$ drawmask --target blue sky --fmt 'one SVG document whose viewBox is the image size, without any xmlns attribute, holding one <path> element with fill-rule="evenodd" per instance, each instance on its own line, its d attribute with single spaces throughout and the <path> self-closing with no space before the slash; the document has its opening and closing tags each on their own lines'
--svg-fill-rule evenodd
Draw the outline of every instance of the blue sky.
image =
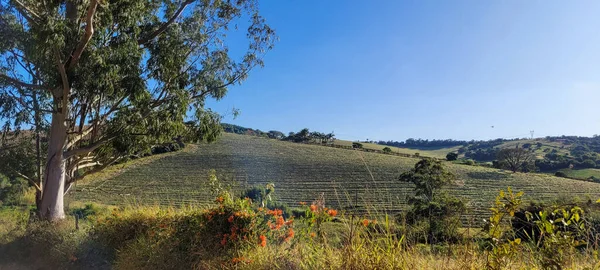
<svg viewBox="0 0 600 270">
<path fill-rule="evenodd" d="M 243 85 L 231 88 L 229 94 L 219 102 L 209 102 L 208 106 L 223 114 L 234 107 L 242 111 L 237 119 L 226 118 L 225 122 L 265 130 L 296 131 L 304 127 L 325 132 L 335 131 L 338 138 L 350 139 L 401 140 L 416 138 L 490 139 L 529 136 L 529 130 L 535 130 L 535 136 L 560 135 L 576 135 L 589 136 L 600 133 L 600 25 L 600 1 L 432 1 L 353 1 L 331 0 L 323 1 L 260 1 L 261 11 L 281 39 L 265 58 L 265 67 L 253 71 Z"/>
</svg>

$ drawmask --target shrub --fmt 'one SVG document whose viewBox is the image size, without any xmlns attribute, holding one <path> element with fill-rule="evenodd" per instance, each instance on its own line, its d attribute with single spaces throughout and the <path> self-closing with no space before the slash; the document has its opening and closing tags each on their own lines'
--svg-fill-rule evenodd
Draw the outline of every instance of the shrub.
<svg viewBox="0 0 600 270">
<path fill-rule="evenodd" d="M 567 174 L 561 171 L 557 171 L 554 175 L 557 177 L 568 178 Z"/>
<path fill-rule="evenodd" d="M 475 165 L 475 161 L 471 159 L 466 159 L 468 160 L 465 160 L 464 164 L 472 166 Z"/>
<path fill-rule="evenodd" d="M 357 149 L 361 149 L 363 148 L 363 144 L 357 142 L 353 142 L 352 145 L 353 148 Z"/>
<path fill-rule="evenodd" d="M 446 159 L 449 161 L 454 161 L 458 159 L 458 154 L 459 153 L 451 152 L 446 155 Z"/>
<path fill-rule="evenodd" d="M 415 234 L 415 241 L 430 243 L 447 242 L 454 242 L 459 240 L 458 228 L 460 225 L 460 216 L 465 212 L 466 208 L 465 204 L 460 200 L 445 193 L 441 188 L 453 184 L 455 176 L 444 168 L 441 162 L 429 158 L 425 158 L 418 162 L 412 170 L 402 173 L 399 178 L 400 181 L 413 183 L 415 186 L 414 190 L 415 194 L 408 202 L 411 207 L 404 215 L 400 216 L 400 221 L 413 227 L 413 234 Z M 425 233 L 420 233 L 422 228 Z"/>
<path fill-rule="evenodd" d="M 91 203 L 87 204 L 83 207 L 71 209 L 70 214 L 76 216 L 81 219 L 86 219 L 89 217 L 98 215 L 98 214 L 106 212 L 108 210 L 98 207 L 96 204 Z"/>
<path fill-rule="evenodd" d="M 189 212 L 159 211 L 114 211 L 109 217 L 97 220 L 94 230 L 96 239 L 114 250 L 120 250 L 116 259 L 116 268 L 159 269 L 178 269 L 205 268 L 201 264 L 215 261 L 225 265 L 232 264 L 230 258 L 237 257 L 237 251 L 244 248 L 261 248 L 273 243 L 283 243 L 291 241 L 294 236 L 293 225 L 293 220 L 286 220 L 281 210 L 270 210 L 253 205 L 250 199 L 232 199 L 221 196 L 217 198 L 217 206 L 206 210 L 193 210 Z"/>
<path fill-rule="evenodd" d="M 389 147 L 385 147 L 381 150 L 385 153 L 391 153 L 392 151 L 393 150 Z"/>
</svg>

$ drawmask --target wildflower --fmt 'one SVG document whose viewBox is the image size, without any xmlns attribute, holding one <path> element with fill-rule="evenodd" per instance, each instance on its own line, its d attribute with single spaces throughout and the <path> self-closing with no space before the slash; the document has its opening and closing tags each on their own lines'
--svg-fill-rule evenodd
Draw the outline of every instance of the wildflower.
<svg viewBox="0 0 600 270">
<path fill-rule="evenodd" d="M 287 226 L 291 225 L 293 223 L 293 219 L 291 219 L 285 222 L 286 227 Z"/>
<path fill-rule="evenodd" d="M 311 232 L 310 235 L 311 238 L 313 238 L 317 235 L 313 232 Z"/>
<path fill-rule="evenodd" d="M 337 214 L 337 210 L 331 209 L 327 212 L 331 217 L 335 217 Z"/>
<path fill-rule="evenodd" d="M 224 198 L 221 196 L 220 196 L 216 198 L 216 202 L 219 203 L 223 203 L 224 202 Z"/>
<path fill-rule="evenodd" d="M 311 204 L 310 209 L 312 212 L 316 212 L 318 207 L 316 206 L 318 205 Z"/>
<path fill-rule="evenodd" d="M 265 247 L 267 245 L 267 241 L 266 236 L 262 235 L 259 236 L 260 241 L 259 245 L 262 247 Z"/>
<path fill-rule="evenodd" d="M 279 227 L 281 227 L 285 222 L 283 217 L 282 216 L 278 216 L 280 217 L 277 217 L 276 221 L 276 225 Z"/>
<path fill-rule="evenodd" d="M 228 222 L 231 223 L 234 221 L 234 216 L 232 215 L 228 218 Z"/>
<path fill-rule="evenodd" d="M 284 239 L 285 242 L 289 241 L 290 239 L 294 237 L 295 233 L 293 229 L 291 228 L 290 228 L 287 233 L 287 234 Z"/>
<path fill-rule="evenodd" d="M 224 246 L 227 244 L 227 240 L 228 234 L 224 234 L 222 239 L 220 243 L 223 247 Z"/>
<path fill-rule="evenodd" d="M 366 227 L 369 225 L 369 220 L 368 219 L 364 219 L 362 222 L 363 226 Z"/>
<path fill-rule="evenodd" d="M 299 204 L 303 206 L 307 204 L 306 202 L 300 202 Z"/>
</svg>

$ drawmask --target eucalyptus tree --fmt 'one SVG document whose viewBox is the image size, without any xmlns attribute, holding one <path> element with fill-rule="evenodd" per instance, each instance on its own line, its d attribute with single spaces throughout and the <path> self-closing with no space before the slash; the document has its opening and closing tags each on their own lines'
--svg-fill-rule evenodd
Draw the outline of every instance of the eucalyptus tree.
<svg viewBox="0 0 600 270">
<path fill-rule="evenodd" d="M 32 127 L 46 137 L 45 161 L 41 161 L 43 174 L 35 185 L 41 195 L 38 210 L 41 217 L 50 220 L 58 220 L 64 217 L 63 198 L 72 183 L 87 173 L 99 170 L 151 144 L 179 135 L 185 127 L 184 120 L 192 115 L 201 122 L 198 130 L 206 133 L 200 138 L 213 139 L 211 130 L 218 128 L 219 115 L 205 108 L 205 101 L 210 98 L 219 100 L 226 95 L 228 87 L 242 82 L 252 68 L 263 65 L 262 57 L 273 45 L 275 34 L 259 13 L 256 1 L 249 0 L 0 0 L 0 120 L 5 134 Z"/>
</svg>

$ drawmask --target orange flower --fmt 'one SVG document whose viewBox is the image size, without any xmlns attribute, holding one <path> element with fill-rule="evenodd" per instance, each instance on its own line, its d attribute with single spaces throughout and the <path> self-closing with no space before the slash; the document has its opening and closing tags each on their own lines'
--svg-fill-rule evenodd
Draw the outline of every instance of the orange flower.
<svg viewBox="0 0 600 270">
<path fill-rule="evenodd" d="M 337 214 L 337 210 L 330 209 L 327 213 L 332 217 L 335 217 Z"/>
<path fill-rule="evenodd" d="M 369 220 L 368 219 L 364 219 L 362 222 L 363 226 L 366 227 L 369 225 Z"/>
<path fill-rule="evenodd" d="M 284 239 L 285 242 L 286 240 L 286 242 L 290 240 L 290 239 L 294 237 L 295 233 L 293 229 L 291 228 L 290 228 L 287 233 L 287 234 Z"/>
<path fill-rule="evenodd" d="M 311 204 L 310 209 L 312 212 L 316 212 L 318 207 L 316 206 L 318 205 Z"/>
<path fill-rule="evenodd" d="M 232 215 L 228 218 L 228 222 L 231 223 L 234 221 L 234 216 Z"/>
<path fill-rule="evenodd" d="M 223 247 L 224 246 L 227 244 L 227 240 L 228 234 L 224 234 L 222 239 L 220 243 Z"/>
<path fill-rule="evenodd" d="M 281 216 L 278 216 L 280 217 L 277 217 L 276 221 L 276 225 L 281 226 L 285 223 L 284 220 L 285 219 Z"/>
<path fill-rule="evenodd" d="M 299 204 L 303 206 L 307 204 L 306 202 L 300 202 Z"/>
<path fill-rule="evenodd" d="M 260 241 L 259 245 L 262 247 L 265 247 L 267 245 L 267 241 L 266 236 L 262 235 L 259 236 Z"/>
<path fill-rule="evenodd" d="M 286 227 L 287 226 L 291 225 L 292 224 L 294 220 L 292 219 L 291 219 L 285 222 Z"/>
<path fill-rule="evenodd" d="M 313 238 L 317 235 L 313 232 L 311 232 L 310 235 L 311 238 Z"/>
<path fill-rule="evenodd" d="M 216 198 L 216 202 L 219 203 L 223 203 L 224 202 L 224 198 L 221 196 L 220 196 Z"/>
</svg>

